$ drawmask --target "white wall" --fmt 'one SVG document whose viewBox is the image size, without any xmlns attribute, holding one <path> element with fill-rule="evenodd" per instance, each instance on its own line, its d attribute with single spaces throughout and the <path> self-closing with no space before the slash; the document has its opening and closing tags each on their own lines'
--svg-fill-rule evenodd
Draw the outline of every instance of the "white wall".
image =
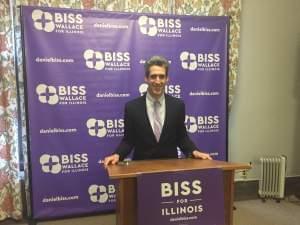
<svg viewBox="0 0 300 225">
<path fill-rule="evenodd" d="M 253 169 L 247 174 L 247 179 L 258 179 L 260 175 L 259 166 L 259 157 L 269 155 L 278 155 L 285 154 L 288 158 L 287 175 L 290 176 L 300 175 L 300 0 L 243 0 L 242 8 L 239 75 L 233 106 L 229 115 L 229 160 L 237 162 L 253 162 Z"/>
</svg>

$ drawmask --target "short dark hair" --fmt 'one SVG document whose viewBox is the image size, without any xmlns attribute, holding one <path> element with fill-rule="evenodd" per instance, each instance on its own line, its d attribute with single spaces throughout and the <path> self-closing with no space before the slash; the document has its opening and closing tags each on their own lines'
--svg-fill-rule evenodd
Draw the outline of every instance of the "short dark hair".
<svg viewBox="0 0 300 225">
<path fill-rule="evenodd" d="M 146 61 L 144 66 L 145 70 L 145 76 L 148 77 L 150 72 L 150 67 L 155 65 L 157 66 L 164 67 L 166 72 L 166 76 L 168 76 L 169 64 L 167 60 L 167 59 L 162 56 L 152 56 L 151 58 Z"/>
</svg>

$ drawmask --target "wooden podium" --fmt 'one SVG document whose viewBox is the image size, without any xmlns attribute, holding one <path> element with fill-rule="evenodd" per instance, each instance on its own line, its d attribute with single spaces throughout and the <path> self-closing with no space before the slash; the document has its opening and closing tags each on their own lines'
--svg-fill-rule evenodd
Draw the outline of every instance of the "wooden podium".
<svg viewBox="0 0 300 225">
<path fill-rule="evenodd" d="M 233 225 L 233 212 L 234 178 L 234 170 L 248 169 L 252 168 L 248 164 L 234 163 L 212 160 L 186 159 L 169 159 L 167 160 L 151 160 L 131 161 L 127 163 L 122 162 L 116 165 L 112 165 L 108 166 L 108 174 L 111 179 L 119 179 L 119 184 L 117 192 L 117 207 L 116 211 L 117 217 L 117 225 L 137 225 L 137 176 L 143 174 L 166 172 L 172 172 L 189 170 L 210 169 L 216 168 L 223 170 L 224 190 L 224 197 L 225 225 Z"/>
</svg>

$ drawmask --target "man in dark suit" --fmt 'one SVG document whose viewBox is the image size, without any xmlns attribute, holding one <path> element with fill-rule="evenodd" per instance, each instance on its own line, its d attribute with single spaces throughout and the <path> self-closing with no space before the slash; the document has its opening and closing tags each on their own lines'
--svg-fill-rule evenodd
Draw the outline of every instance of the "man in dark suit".
<svg viewBox="0 0 300 225">
<path fill-rule="evenodd" d="M 148 85 L 147 93 L 141 97 L 135 99 L 127 103 L 125 107 L 124 121 L 125 125 L 124 132 L 124 136 L 121 142 L 113 154 L 105 158 L 104 165 L 115 164 L 124 159 L 134 148 L 133 160 L 170 158 L 177 158 L 177 146 L 181 149 L 186 156 L 203 159 L 211 159 L 210 155 L 197 150 L 195 145 L 188 136 L 185 126 L 185 106 L 182 100 L 170 96 L 164 93 L 165 86 L 169 79 L 168 73 L 169 65 L 167 60 L 160 56 L 154 56 L 145 63 L 145 81 Z"/>
</svg>

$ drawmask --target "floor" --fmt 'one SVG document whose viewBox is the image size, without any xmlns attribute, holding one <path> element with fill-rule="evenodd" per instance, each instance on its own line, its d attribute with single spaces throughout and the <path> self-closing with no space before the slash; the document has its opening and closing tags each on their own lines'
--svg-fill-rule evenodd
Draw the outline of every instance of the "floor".
<svg viewBox="0 0 300 225">
<path fill-rule="evenodd" d="M 242 201 L 236 201 L 234 204 L 236 208 L 234 211 L 234 225 L 300 225 L 300 199 L 294 196 L 289 196 L 284 200 L 278 203 L 274 200 L 268 200 L 265 202 L 259 199 Z M 55 220 L 49 221 L 41 221 L 36 224 L 39 225 L 116 225 L 116 219 L 115 214 L 108 214 L 102 215 L 76 218 Z M 12 220 L 7 220 L 0 223 L 2 225 L 26 225 L 29 224 L 25 221 L 20 222 L 16 222 Z"/>
</svg>

